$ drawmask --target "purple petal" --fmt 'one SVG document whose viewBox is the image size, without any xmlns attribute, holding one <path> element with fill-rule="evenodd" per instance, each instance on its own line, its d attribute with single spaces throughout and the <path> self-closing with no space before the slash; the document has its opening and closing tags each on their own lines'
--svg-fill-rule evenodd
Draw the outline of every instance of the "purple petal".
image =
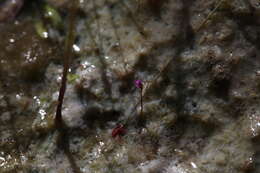
<svg viewBox="0 0 260 173">
<path fill-rule="evenodd" d="M 138 88 L 142 89 L 143 88 L 143 84 L 142 80 L 135 80 L 135 86 Z"/>
</svg>

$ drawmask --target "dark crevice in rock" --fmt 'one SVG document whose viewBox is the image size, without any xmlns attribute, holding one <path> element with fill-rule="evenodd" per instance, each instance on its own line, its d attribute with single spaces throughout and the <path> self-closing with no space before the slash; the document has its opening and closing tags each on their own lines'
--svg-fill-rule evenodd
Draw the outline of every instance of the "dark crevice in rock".
<svg viewBox="0 0 260 173">
<path fill-rule="evenodd" d="M 192 30 L 191 31 L 190 21 L 190 17 L 189 10 L 192 4 L 192 2 L 188 0 L 184 0 L 186 1 L 183 1 L 183 8 L 181 13 L 183 17 L 181 27 L 180 29 L 184 31 L 185 32 L 180 31 L 180 35 L 178 39 L 177 40 L 177 44 L 175 45 L 179 45 L 177 49 L 176 53 L 173 58 L 172 65 L 172 73 L 171 71 L 172 76 L 168 76 L 172 78 L 173 78 L 175 85 L 177 93 L 176 102 L 176 112 L 178 116 L 179 117 L 183 116 L 184 107 L 186 95 L 186 89 L 184 81 L 185 75 L 182 68 L 183 64 L 183 63 L 180 58 L 181 58 L 180 54 L 187 48 L 192 48 L 194 44 L 194 34 Z"/>
<path fill-rule="evenodd" d="M 127 73 L 127 74 L 123 76 L 119 76 L 120 83 L 119 86 L 119 92 L 122 94 L 126 94 L 131 92 L 133 88 L 134 78 L 134 73 Z"/>
<path fill-rule="evenodd" d="M 101 76 L 102 80 L 104 84 L 104 88 L 107 94 L 111 97 L 112 92 L 111 89 L 111 84 L 110 82 L 107 74 L 108 70 L 107 66 L 104 60 L 104 55 L 101 55 L 99 51 L 97 58 L 98 57 L 99 60 L 101 64 L 101 66 L 100 70 L 102 75 Z"/>
<path fill-rule="evenodd" d="M 238 29 L 242 33 L 246 40 L 255 46 L 255 47 L 259 49 L 260 47 L 260 43 L 259 45 L 260 39 L 260 33 L 258 30 L 259 26 L 260 28 L 259 18 L 253 11 L 255 10 L 251 10 L 251 11 L 252 12 L 247 15 L 242 16 L 238 16 L 233 14 L 228 14 L 228 15 L 232 20 L 236 22 Z"/>
<path fill-rule="evenodd" d="M 111 121 L 115 121 L 119 118 L 120 114 L 120 112 L 115 110 L 103 111 L 96 107 L 92 107 L 94 108 L 88 108 L 87 112 L 85 114 L 84 118 L 83 118 L 86 124 L 91 128 L 96 128 L 97 126 L 100 127 L 104 128 L 107 122 Z"/>
<path fill-rule="evenodd" d="M 231 83 L 230 78 L 226 78 L 220 79 L 215 78 L 211 83 L 210 89 L 211 89 L 213 93 L 216 97 L 221 98 L 224 100 L 228 101 L 229 98 L 228 98 L 230 86 Z"/>
<path fill-rule="evenodd" d="M 81 83 L 76 84 L 75 88 L 76 90 L 77 95 L 79 99 L 82 104 L 87 104 L 85 103 L 91 100 L 97 100 L 98 98 L 97 96 L 87 89 L 85 88 L 84 87 L 82 83 L 82 80 Z"/>
</svg>

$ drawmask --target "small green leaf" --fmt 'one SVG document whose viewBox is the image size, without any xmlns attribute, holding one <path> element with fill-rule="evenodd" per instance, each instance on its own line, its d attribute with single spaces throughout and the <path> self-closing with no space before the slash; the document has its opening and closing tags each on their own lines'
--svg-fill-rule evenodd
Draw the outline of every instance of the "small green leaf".
<svg viewBox="0 0 260 173">
<path fill-rule="evenodd" d="M 45 5 L 45 10 L 44 15 L 45 17 L 50 19 L 51 23 L 56 27 L 57 27 L 61 26 L 62 20 L 60 16 L 60 15 L 56 9 L 48 5 Z"/>
<path fill-rule="evenodd" d="M 74 83 L 79 77 L 79 75 L 75 74 L 68 74 L 67 79 L 68 77 L 68 82 L 70 83 Z"/>
<path fill-rule="evenodd" d="M 47 30 L 43 24 L 42 21 L 37 21 L 35 24 L 36 33 L 42 38 L 46 39 L 47 37 L 48 39 L 48 34 Z"/>
</svg>

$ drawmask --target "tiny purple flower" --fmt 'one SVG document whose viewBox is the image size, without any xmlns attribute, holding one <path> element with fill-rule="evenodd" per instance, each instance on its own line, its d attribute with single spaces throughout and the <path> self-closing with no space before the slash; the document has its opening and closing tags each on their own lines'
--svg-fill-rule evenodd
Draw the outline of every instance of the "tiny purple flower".
<svg viewBox="0 0 260 173">
<path fill-rule="evenodd" d="M 142 89 L 143 88 L 143 84 L 142 80 L 135 80 L 135 86 L 138 88 Z"/>
</svg>

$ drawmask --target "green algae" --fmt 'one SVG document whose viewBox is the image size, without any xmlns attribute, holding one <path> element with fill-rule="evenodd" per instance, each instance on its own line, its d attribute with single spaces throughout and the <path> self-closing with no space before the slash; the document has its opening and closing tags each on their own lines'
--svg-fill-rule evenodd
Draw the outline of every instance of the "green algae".
<svg viewBox="0 0 260 173">
<path fill-rule="evenodd" d="M 37 21 L 35 24 L 35 29 L 37 33 L 40 37 L 44 39 L 48 38 L 48 32 L 46 28 L 44 26 L 42 22 L 43 21 Z"/>
<path fill-rule="evenodd" d="M 61 17 L 59 13 L 56 9 L 51 6 L 47 4 L 44 7 L 44 17 L 48 19 L 50 19 L 51 22 L 54 27 L 58 28 L 62 26 L 62 21 Z"/>
</svg>

